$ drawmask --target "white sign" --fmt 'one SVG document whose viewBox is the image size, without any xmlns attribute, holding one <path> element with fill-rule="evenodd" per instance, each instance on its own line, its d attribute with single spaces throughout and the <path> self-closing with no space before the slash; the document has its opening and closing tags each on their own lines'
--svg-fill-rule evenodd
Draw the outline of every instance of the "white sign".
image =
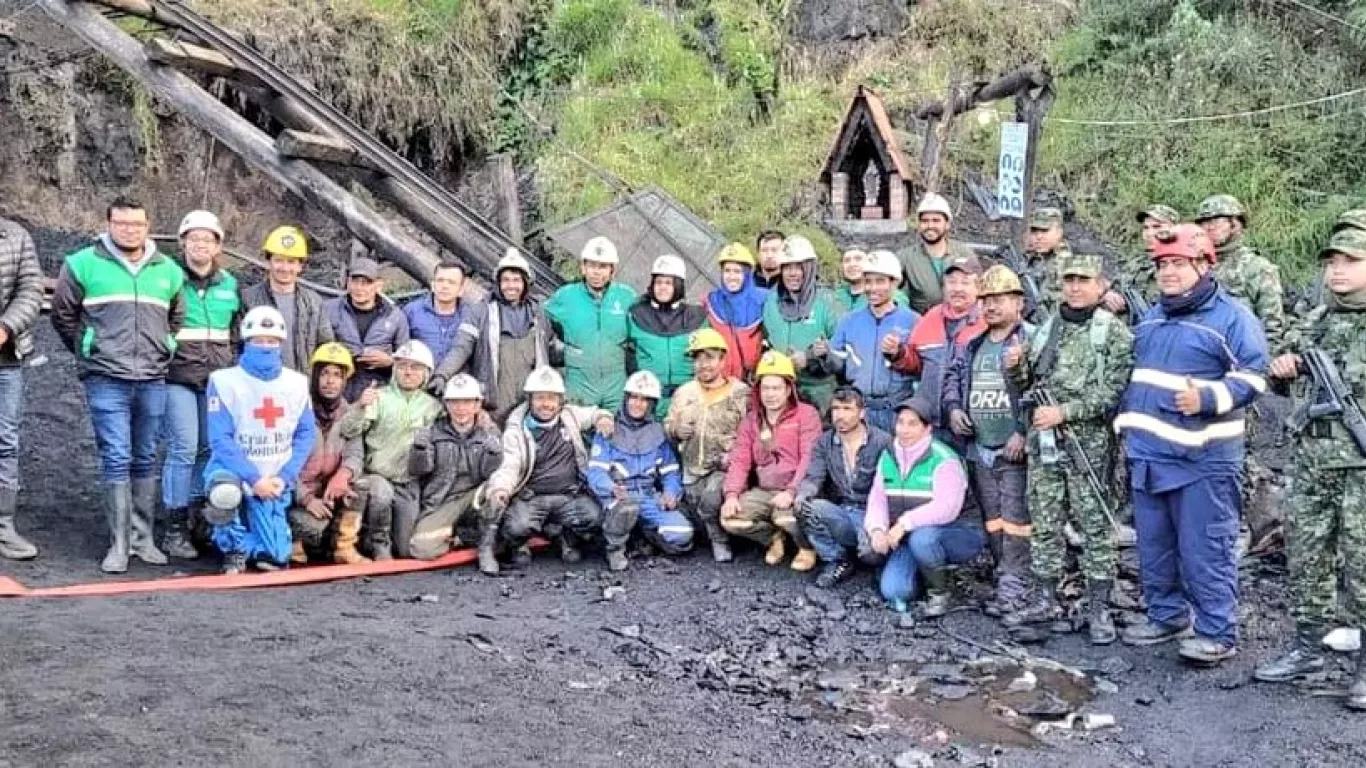
<svg viewBox="0 0 1366 768">
<path fill-rule="evenodd" d="M 1024 218 L 1025 204 L 1025 193 L 1024 184 L 1026 160 L 1028 145 L 1028 127 L 1026 123 L 1016 122 L 1003 122 L 998 172 L 997 209 L 1000 216 L 1019 219 Z"/>
</svg>

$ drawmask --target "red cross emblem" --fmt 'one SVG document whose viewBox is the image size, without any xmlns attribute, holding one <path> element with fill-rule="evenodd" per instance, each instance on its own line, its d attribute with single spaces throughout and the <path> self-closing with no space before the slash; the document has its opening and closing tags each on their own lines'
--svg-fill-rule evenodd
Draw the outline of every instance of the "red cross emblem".
<svg viewBox="0 0 1366 768">
<path fill-rule="evenodd" d="M 276 421 L 285 415 L 285 410 L 281 407 L 276 405 L 271 397 L 267 396 L 262 402 L 261 406 L 252 411 L 252 415 L 263 423 L 267 429 L 273 429 L 276 425 Z"/>
</svg>

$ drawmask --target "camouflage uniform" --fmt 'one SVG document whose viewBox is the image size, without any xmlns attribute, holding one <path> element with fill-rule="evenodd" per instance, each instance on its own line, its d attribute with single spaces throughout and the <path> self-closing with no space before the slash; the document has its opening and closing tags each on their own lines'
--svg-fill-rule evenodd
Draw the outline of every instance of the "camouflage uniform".
<svg viewBox="0 0 1366 768">
<path fill-rule="evenodd" d="M 1151 304 L 1159 299 L 1160 291 L 1157 285 L 1155 263 L 1145 248 L 1121 259 L 1114 272 L 1116 289 L 1134 289 Z M 1168 205 L 1157 204 L 1140 211 L 1137 215 L 1137 219 L 1140 224 L 1151 218 L 1173 226 L 1180 223 L 1180 214 Z M 1139 319 L 1129 318 L 1131 325 Z"/>
<path fill-rule="evenodd" d="M 1037 316 L 1047 316 L 1055 312 L 1061 301 L 1061 277 L 1059 271 L 1059 262 L 1072 255 L 1071 248 L 1064 239 L 1050 252 L 1039 252 L 1027 251 L 1024 256 L 1027 276 L 1032 277 L 1040 292 L 1042 305 Z M 1031 229 L 1047 229 L 1053 226 L 1062 226 L 1064 216 L 1058 208 L 1042 207 L 1035 210 L 1030 222 Z"/>
<path fill-rule="evenodd" d="M 1098 475 L 1103 478 L 1110 456 L 1109 418 L 1127 384 L 1132 366 L 1132 335 L 1125 323 L 1099 306 L 1085 323 L 1066 322 L 1056 311 L 1034 337 L 1026 364 L 1011 370 L 1013 383 L 1024 391 L 1046 389 L 1060 405 L 1064 416 L 1064 429 L 1077 439 Z M 1062 457 L 1057 463 L 1044 463 L 1040 449 L 1040 432 L 1031 428 L 1028 434 L 1030 456 L 1028 485 L 1030 514 L 1033 525 L 1031 559 L 1033 574 L 1040 585 L 1054 585 L 1064 573 L 1066 549 L 1063 529 L 1069 519 L 1075 520 L 1085 539 L 1081 570 L 1089 583 L 1109 582 L 1115 574 L 1115 550 L 1110 523 L 1083 470 L 1066 451 L 1063 436 L 1052 430 Z M 1060 273 L 1099 277 L 1101 259 L 1097 256 L 1069 256 L 1061 261 Z M 1033 374 L 1052 333 L 1060 334 L 1055 362 L 1049 371 Z"/>
</svg>

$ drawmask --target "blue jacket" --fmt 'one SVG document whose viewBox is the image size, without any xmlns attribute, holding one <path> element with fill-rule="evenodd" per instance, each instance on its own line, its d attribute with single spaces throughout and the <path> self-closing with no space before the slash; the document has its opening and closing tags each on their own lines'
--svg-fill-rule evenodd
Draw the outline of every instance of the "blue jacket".
<svg viewBox="0 0 1366 768">
<path fill-rule="evenodd" d="M 1127 456 L 1132 460 L 1170 466 L 1166 477 L 1134 478 L 1156 493 L 1175 489 L 1212 472 L 1240 472 L 1244 457 L 1245 408 L 1266 390 L 1267 343 L 1259 322 L 1242 303 L 1219 288 L 1189 312 L 1169 317 L 1162 304 L 1155 304 L 1134 331 L 1134 369 L 1114 427 L 1127 437 Z M 1182 414 L 1175 405 L 1175 394 L 1185 389 L 1189 378 L 1201 392 L 1201 411 L 1192 417 Z"/>
<path fill-rule="evenodd" d="M 325 302 L 324 311 L 333 331 L 336 341 L 346 347 L 355 358 L 368 348 L 381 350 L 391 355 L 404 343 L 409 340 L 409 330 L 406 316 L 393 301 L 383 296 L 378 297 L 379 314 L 371 324 L 365 337 L 361 336 L 354 312 L 347 296 L 343 295 Z M 347 401 L 354 401 L 365 388 L 374 383 L 381 386 L 389 381 L 392 369 L 366 369 L 358 366 L 356 374 L 349 380 L 345 393 Z"/>
<path fill-rule="evenodd" d="M 627 453 L 612 443 L 610 439 L 597 434 L 594 438 L 588 465 L 587 480 L 592 491 L 606 507 L 612 503 L 614 486 L 619 482 L 625 486 L 632 497 L 649 496 L 660 492 L 669 494 L 678 500 L 682 499 L 682 479 L 678 455 L 672 445 L 666 438 L 648 453 Z"/>
<path fill-rule="evenodd" d="M 899 347 L 905 345 L 921 315 L 912 310 L 899 305 L 879 320 L 866 305 L 845 315 L 839 322 L 829 343 L 830 349 L 826 365 L 829 371 L 840 375 L 868 398 L 890 398 L 894 400 L 911 391 L 913 383 L 912 377 L 893 368 L 880 348 L 882 338 L 891 332 L 897 336 Z"/>
<path fill-rule="evenodd" d="M 471 305 L 479 303 L 459 299 L 454 316 L 443 316 L 436 311 L 432 297 L 429 293 L 406 304 L 402 309 L 407 321 L 410 338 L 420 341 L 430 349 L 439 369 L 454 346 L 459 332 L 463 331 L 476 340 L 480 330 L 472 325 L 465 326 L 465 319 L 471 316 Z"/>
</svg>

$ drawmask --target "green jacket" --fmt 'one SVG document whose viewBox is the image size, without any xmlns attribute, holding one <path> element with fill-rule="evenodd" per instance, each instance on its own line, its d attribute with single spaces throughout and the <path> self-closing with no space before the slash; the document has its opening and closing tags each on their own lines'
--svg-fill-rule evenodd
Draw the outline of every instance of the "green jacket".
<svg viewBox="0 0 1366 768">
<path fill-rule="evenodd" d="M 343 417 L 340 428 L 343 439 L 364 441 L 364 472 L 379 475 L 395 483 L 403 483 L 411 479 L 409 468 L 410 449 L 419 431 L 431 427 L 442 412 L 442 404 L 422 389 L 406 392 L 399 388 L 398 383 L 391 383 L 382 389 L 378 401 L 366 408 L 353 408 Z"/>
<path fill-rule="evenodd" d="M 952 239 L 948 239 L 948 250 L 945 258 L 934 258 L 927 253 L 923 240 L 917 235 L 911 245 L 896 252 L 906 274 L 905 290 L 909 298 L 911 308 L 923 316 L 932 307 L 943 302 L 943 271 L 949 260 L 962 256 L 973 255 L 972 249 L 965 244 Z"/>
<path fill-rule="evenodd" d="M 628 336 L 633 352 L 634 362 L 631 371 L 644 370 L 653 373 L 661 381 L 663 396 L 656 405 L 656 415 L 662 419 L 667 415 L 671 398 L 675 390 L 692 378 L 694 369 L 692 358 L 686 354 L 691 334 L 706 323 L 706 312 L 698 305 L 684 304 L 666 312 L 656 308 L 647 297 L 633 305 L 628 316 Z"/>
<path fill-rule="evenodd" d="M 216 267 L 203 279 L 185 269 L 186 279 L 182 294 L 187 309 L 183 326 L 176 335 L 177 348 L 168 370 L 167 381 L 202 391 L 206 388 L 209 375 L 214 371 L 235 365 L 238 323 L 244 312 L 236 278 L 226 270 Z"/>
<path fill-rule="evenodd" d="M 67 348 L 78 358 L 78 376 L 101 375 L 130 382 L 164 379 L 177 346 L 175 336 L 185 322 L 186 308 L 181 291 L 186 278 L 179 265 L 148 241 L 141 266 L 135 275 L 111 252 L 104 239 L 67 257 L 60 271 L 51 307 L 52 325 Z"/>
<path fill-rule="evenodd" d="M 628 338 L 628 313 L 636 298 L 636 292 L 628 286 L 615 282 L 609 284 L 600 299 L 594 296 L 583 281 L 563 286 L 555 292 L 545 306 L 545 313 L 559 339 L 564 345 L 564 362 L 570 401 L 595 405 L 604 397 L 610 398 L 610 389 L 615 388 L 618 402 L 626 373 L 625 344 Z"/>
<path fill-rule="evenodd" d="M 1246 305 L 1263 325 L 1269 352 L 1274 356 L 1282 351 L 1285 324 L 1283 288 L 1278 268 L 1267 259 L 1246 245 L 1234 242 L 1220 249 L 1214 270 L 1215 278 L 1223 288 Z"/>
<path fill-rule="evenodd" d="M 807 365 L 798 370 L 798 385 L 809 398 L 813 387 L 833 386 L 834 378 L 823 369 L 821 359 L 811 352 L 811 345 L 819 339 L 830 340 L 843 313 L 833 294 L 827 289 L 821 288 L 816 291 L 808 316 L 801 321 L 790 322 L 784 318 L 779 308 L 777 291 L 771 292 L 764 302 L 762 323 L 768 347 L 784 354 L 791 355 L 794 351 L 803 353 L 807 358 Z"/>
<path fill-rule="evenodd" d="M 1321 349 L 1333 360 L 1345 385 L 1350 388 L 1360 403 L 1366 401 L 1366 346 L 1360 342 L 1366 333 L 1366 313 L 1337 311 L 1321 304 L 1303 318 L 1285 335 L 1285 353 L 1300 354 L 1311 348 Z M 1358 449 L 1339 417 L 1311 420 L 1307 427 L 1296 435 L 1296 489 L 1315 487 L 1311 480 L 1324 470 L 1350 466 L 1360 472 L 1366 459 Z M 1291 388 L 1293 412 L 1304 407 L 1308 399 L 1314 396 L 1311 379 L 1305 374 L 1295 379 Z M 1284 384 L 1273 379 L 1279 390 Z M 1332 295 L 1328 294 L 1325 301 L 1332 301 Z"/>
</svg>

